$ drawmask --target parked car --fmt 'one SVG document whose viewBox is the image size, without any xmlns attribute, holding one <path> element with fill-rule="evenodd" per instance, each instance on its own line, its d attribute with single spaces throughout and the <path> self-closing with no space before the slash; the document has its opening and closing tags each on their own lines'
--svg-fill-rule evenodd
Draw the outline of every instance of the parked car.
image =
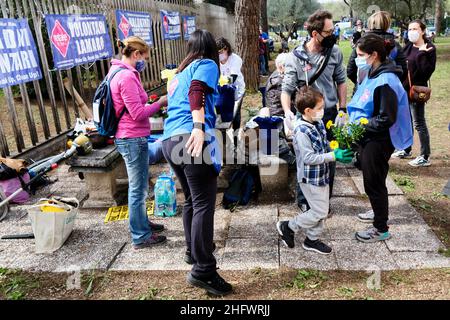
<svg viewBox="0 0 450 320">
<path fill-rule="evenodd" d="M 445 34 L 446 38 L 448 36 L 450 36 L 450 27 L 447 27 L 445 30 Z"/>
<path fill-rule="evenodd" d="M 435 35 L 436 29 L 436 28 L 432 26 L 428 27 L 427 26 L 426 32 L 426 36 L 428 37 L 432 37 L 430 36 L 434 33 Z"/>
</svg>

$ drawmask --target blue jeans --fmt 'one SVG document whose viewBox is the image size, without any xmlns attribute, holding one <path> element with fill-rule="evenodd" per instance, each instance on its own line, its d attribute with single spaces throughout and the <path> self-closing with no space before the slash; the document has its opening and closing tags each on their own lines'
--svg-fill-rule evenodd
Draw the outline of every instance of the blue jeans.
<svg viewBox="0 0 450 320">
<path fill-rule="evenodd" d="M 259 57 L 260 70 L 260 74 L 265 74 L 267 73 L 266 66 L 266 61 L 265 56 L 260 54 Z"/>
<path fill-rule="evenodd" d="M 145 201 L 148 194 L 148 173 L 149 163 L 148 142 L 145 136 L 140 138 L 134 138 L 116 139 L 115 143 L 119 152 L 122 156 L 126 166 L 129 183 L 128 197 L 129 215 L 129 226 L 132 238 L 133 244 L 141 244 L 152 235 L 151 229 L 147 215 Z"/>
</svg>

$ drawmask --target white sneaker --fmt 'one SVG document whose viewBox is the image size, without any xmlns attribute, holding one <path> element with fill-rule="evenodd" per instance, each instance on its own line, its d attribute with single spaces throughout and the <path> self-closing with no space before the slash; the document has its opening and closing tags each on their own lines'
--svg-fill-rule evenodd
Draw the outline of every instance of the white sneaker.
<svg viewBox="0 0 450 320">
<path fill-rule="evenodd" d="M 410 151 L 409 153 L 404 150 L 400 150 L 395 152 L 391 155 L 392 158 L 396 158 L 403 159 L 410 158 L 412 157 L 412 153 Z"/>
<path fill-rule="evenodd" d="M 432 165 L 430 159 L 426 160 L 423 156 L 420 156 L 415 159 L 409 162 L 409 166 L 410 165 L 414 167 L 424 167 Z"/>
<path fill-rule="evenodd" d="M 357 219 L 362 222 L 367 223 L 373 223 L 374 221 L 374 211 L 372 210 L 370 210 L 364 213 L 361 213 L 357 215 Z"/>
</svg>

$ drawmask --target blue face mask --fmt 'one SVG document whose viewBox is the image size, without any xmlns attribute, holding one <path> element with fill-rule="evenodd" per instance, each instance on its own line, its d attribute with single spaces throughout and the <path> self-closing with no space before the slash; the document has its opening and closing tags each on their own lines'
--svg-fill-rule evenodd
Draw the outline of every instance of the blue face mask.
<svg viewBox="0 0 450 320">
<path fill-rule="evenodd" d="M 139 60 L 136 62 L 136 66 L 135 68 L 139 73 L 143 71 L 145 68 L 145 60 Z"/>
<path fill-rule="evenodd" d="M 363 70 L 368 70 L 372 67 L 371 66 L 370 64 L 367 64 L 367 58 L 363 57 L 359 57 L 355 58 L 355 63 L 358 69 Z"/>
</svg>

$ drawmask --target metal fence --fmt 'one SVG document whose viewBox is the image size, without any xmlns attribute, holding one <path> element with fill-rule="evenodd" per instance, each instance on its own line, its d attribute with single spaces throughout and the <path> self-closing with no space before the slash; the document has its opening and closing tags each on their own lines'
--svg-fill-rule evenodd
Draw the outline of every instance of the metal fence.
<svg viewBox="0 0 450 320">
<path fill-rule="evenodd" d="M 168 0 L 164 1 L 150 0 L 14 0 L 0 0 L 0 8 L 3 18 L 27 18 L 37 45 L 43 74 L 43 80 L 5 88 L 0 93 L 0 152 L 2 156 L 17 156 L 73 129 L 76 118 L 80 116 L 80 112 L 76 97 L 75 89 L 90 107 L 90 100 L 97 86 L 107 73 L 110 65 L 109 60 L 98 61 L 94 63 L 77 66 L 69 70 L 62 71 L 53 69 L 50 47 L 43 17 L 47 14 L 105 14 L 108 23 L 110 36 L 114 46 L 114 54 L 118 57 L 118 50 L 114 43 L 117 36 L 115 17 L 115 9 L 120 9 L 134 11 L 149 12 L 152 17 L 154 46 L 150 54 L 150 60 L 142 76 L 142 80 L 145 88 L 150 89 L 158 87 L 161 83 L 160 71 L 164 69 L 166 64 L 179 64 L 186 52 L 186 41 L 181 38 L 177 40 L 165 41 L 162 36 L 160 10 L 178 11 L 182 15 L 195 15 L 195 8 L 192 0 Z"/>
</svg>

